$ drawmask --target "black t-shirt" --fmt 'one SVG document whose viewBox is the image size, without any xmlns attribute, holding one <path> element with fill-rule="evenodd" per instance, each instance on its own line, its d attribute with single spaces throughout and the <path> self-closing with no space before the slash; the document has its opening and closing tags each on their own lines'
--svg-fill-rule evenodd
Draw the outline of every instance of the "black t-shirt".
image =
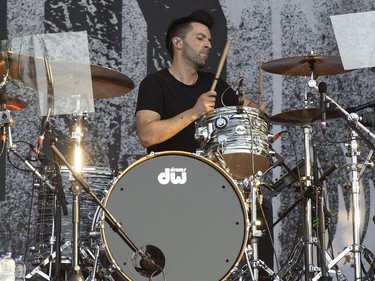
<svg viewBox="0 0 375 281">
<path fill-rule="evenodd" d="M 210 90 L 214 80 L 214 74 L 200 71 L 198 74 L 198 79 L 194 85 L 187 85 L 177 80 L 170 73 L 168 69 L 164 69 L 152 74 L 146 76 L 140 85 L 139 90 L 136 111 L 143 110 L 151 110 L 159 113 L 162 119 L 168 119 L 173 117 L 180 113 L 193 107 L 201 94 Z M 194 122 L 188 126 L 173 137 L 162 143 L 152 146 L 147 149 L 147 153 L 154 152 L 175 150 L 182 151 L 193 152 L 195 153 L 198 147 L 198 143 L 195 139 L 195 124 Z M 238 98 L 233 89 L 223 80 L 219 79 L 215 88 L 217 95 L 215 108 L 237 105 Z M 222 105 L 221 98 L 222 94 L 224 103 Z"/>
</svg>

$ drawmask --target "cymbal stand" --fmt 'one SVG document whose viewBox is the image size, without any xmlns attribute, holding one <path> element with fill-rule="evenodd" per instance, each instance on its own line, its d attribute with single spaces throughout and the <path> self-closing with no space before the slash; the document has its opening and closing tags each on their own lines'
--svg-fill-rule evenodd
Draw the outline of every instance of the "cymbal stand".
<svg viewBox="0 0 375 281">
<path fill-rule="evenodd" d="M 375 146 L 368 140 L 362 131 L 363 131 L 375 141 L 375 135 L 368 130 L 364 125 L 359 122 L 359 116 L 355 113 L 349 113 L 335 102 L 335 101 L 326 94 L 326 100 L 335 106 L 337 111 L 338 111 L 346 118 L 344 118 L 351 129 L 351 142 L 345 145 L 348 147 L 348 154 L 351 158 L 351 164 L 349 167 L 351 174 L 352 196 L 352 216 L 353 244 L 347 247 L 334 259 L 328 259 L 328 263 L 327 268 L 328 270 L 334 266 L 344 257 L 351 252 L 354 254 L 354 269 L 355 281 L 364 280 L 362 279 L 361 256 L 361 252 L 368 249 L 361 245 L 360 236 L 360 197 L 359 199 L 360 192 L 359 177 L 360 175 L 359 170 L 358 155 L 360 155 L 357 139 L 359 135 L 372 149 L 366 161 L 368 161 L 370 156 L 372 156 L 373 150 L 375 150 Z"/>
<path fill-rule="evenodd" d="M 312 201 L 310 195 L 305 198 L 304 210 L 305 209 L 304 216 L 304 243 L 305 257 L 304 255 L 305 263 L 305 280 L 311 280 L 313 271 L 314 272 L 318 270 L 313 264 L 313 245 L 315 240 L 312 233 Z M 312 133 L 312 126 L 309 124 L 302 125 L 304 136 L 304 143 L 305 165 L 305 185 L 304 187 L 308 194 L 312 190 L 313 186 L 312 184 L 311 161 L 311 154 L 310 152 L 311 146 L 310 142 Z"/>
<path fill-rule="evenodd" d="M 73 196 L 73 214 L 72 218 L 73 226 L 73 241 L 72 264 L 71 269 L 68 275 L 68 281 L 83 281 L 84 279 L 79 262 L 79 252 L 80 234 L 79 230 L 80 218 L 80 200 L 79 196 L 82 191 L 82 187 L 76 182 L 71 185 L 71 189 Z M 75 172 L 80 174 L 82 169 L 82 161 L 81 140 L 83 135 L 82 130 L 82 122 L 85 116 L 84 114 L 75 116 L 76 122 L 75 129 L 72 133 L 72 137 L 71 138 L 74 143 L 74 168 Z"/>
</svg>

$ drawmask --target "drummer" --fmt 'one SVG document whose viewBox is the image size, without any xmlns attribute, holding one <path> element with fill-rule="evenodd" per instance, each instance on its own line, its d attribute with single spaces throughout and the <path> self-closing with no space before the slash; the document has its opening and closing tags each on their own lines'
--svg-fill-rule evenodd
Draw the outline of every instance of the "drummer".
<svg viewBox="0 0 375 281">
<path fill-rule="evenodd" d="M 174 150 L 179 151 L 196 152 L 199 146 L 195 138 L 195 121 L 208 112 L 215 108 L 238 105 L 238 97 L 228 83 L 219 78 L 214 90 L 210 90 L 216 75 L 200 70 L 205 66 L 212 45 L 211 30 L 214 23 L 212 15 L 204 10 L 198 10 L 187 16 L 173 20 L 169 25 L 166 36 L 166 47 L 172 59 L 171 66 L 158 71 L 145 77 L 140 85 L 136 109 L 136 122 L 138 134 L 142 146 L 147 148 L 147 153 Z M 258 107 L 255 102 L 245 98 L 243 106 Z M 260 110 L 265 111 L 265 107 L 262 104 Z"/>
</svg>

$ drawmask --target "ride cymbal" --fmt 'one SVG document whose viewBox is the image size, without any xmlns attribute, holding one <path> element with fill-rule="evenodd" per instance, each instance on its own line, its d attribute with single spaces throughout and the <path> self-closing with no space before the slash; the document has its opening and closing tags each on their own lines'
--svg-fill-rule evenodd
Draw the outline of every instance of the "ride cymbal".
<svg viewBox="0 0 375 281">
<path fill-rule="evenodd" d="M 330 75 L 339 74 L 351 71 L 352 70 L 344 70 L 340 56 L 336 56 L 318 55 L 313 54 L 305 56 L 298 56 L 278 59 L 267 62 L 262 64 L 262 70 L 272 73 L 290 76 L 309 76 L 312 74 L 315 76 Z"/>
<path fill-rule="evenodd" d="M 299 109 L 280 113 L 271 117 L 270 118 L 271 122 L 275 124 L 292 125 L 296 125 L 311 124 L 321 120 L 321 112 L 320 108 L 305 108 L 303 109 Z M 340 112 L 330 110 L 326 112 L 326 119 L 337 119 L 341 117 Z"/>
<path fill-rule="evenodd" d="M 97 65 L 91 65 L 91 74 L 92 78 L 94 99 L 99 99 L 110 98 L 120 96 L 128 93 L 133 90 L 134 84 L 132 80 L 124 74 L 109 68 Z"/>
</svg>

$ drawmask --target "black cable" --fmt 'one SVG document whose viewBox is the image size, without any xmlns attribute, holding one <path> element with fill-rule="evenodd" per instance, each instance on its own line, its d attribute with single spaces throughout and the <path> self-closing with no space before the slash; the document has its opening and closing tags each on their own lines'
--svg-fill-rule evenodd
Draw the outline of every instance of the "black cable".
<svg viewBox="0 0 375 281">
<path fill-rule="evenodd" d="M 17 170 L 24 172 L 29 172 L 33 173 L 32 172 L 30 169 L 23 169 L 16 166 L 11 160 L 10 155 L 12 153 L 7 153 L 7 157 L 8 161 L 12 167 L 16 169 Z"/>
</svg>

